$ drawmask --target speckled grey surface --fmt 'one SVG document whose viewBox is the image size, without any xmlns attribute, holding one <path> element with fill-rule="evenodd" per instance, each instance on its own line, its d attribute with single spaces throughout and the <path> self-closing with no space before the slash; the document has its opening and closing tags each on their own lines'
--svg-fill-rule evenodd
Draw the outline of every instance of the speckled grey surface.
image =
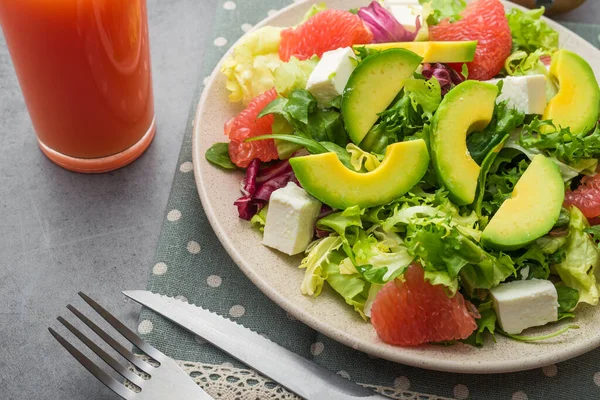
<svg viewBox="0 0 600 400">
<path fill-rule="evenodd" d="M 115 399 L 114 395 L 67 355 L 47 332 L 46 326 L 58 326 L 54 319 L 60 314 L 69 317 L 65 305 L 70 302 L 85 310 L 75 293 L 83 289 L 133 327 L 137 321 L 138 307 L 124 301 L 121 289 L 144 287 L 155 250 L 193 92 L 200 75 L 200 68 L 205 42 L 209 43 L 216 0 L 148 0 L 158 132 L 155 142 L 142 158 L 127 168 L 107 175 L 87 176 L 70 173 L 51 164 L 39 151 L 3 38 L 0 32 L 0 399 Z M 600 2 L 589 0 L 581 9 L 562 18 L 574 21 L 597 23 L 600 17 Z"/>
<path fill-rule="evenodd" d="M 148 0 L 155 98 L 158 128 L 156 139 L 146 154 L 132 165 L 110 174 L 89 176 L 67 172 L 49 162 L 38 149 L 35 138 L 4 40 L 0 33 L 0 400 L 23 399 L 116 399 L 114 395 L 69 356 L 48 333 L 47 326 L 57 327 L 56 317 L 61 314 L 73 321 L 65 306 L 69 303 L 86 310 L 76 291 L 83 290 L 132 326 L 136 323 L 139 307 L 125 301 L 120 290 L 145 287 L 150 264 L 153 257 L 196 82 L 202 78 L 200 69 L 205 43 L 209 43 L 216 0 Z"/>
</svg>

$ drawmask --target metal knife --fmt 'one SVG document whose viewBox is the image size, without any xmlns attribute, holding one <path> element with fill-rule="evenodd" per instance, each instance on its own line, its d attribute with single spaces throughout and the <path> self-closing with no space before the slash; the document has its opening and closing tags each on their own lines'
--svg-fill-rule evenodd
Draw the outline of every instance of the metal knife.
<svg viewBox="0 0 600 400">
<path fill-rule="evenodd" d="M 296 394 L 309 400 L 349 400 L 353 399 L 382 400 L 387 398 L 337 375 L 292 352 L 240 325 L 202 308 L 176 299 L 146 291 L 133 290 L 122 292 L 128 297 L 154 311 L 191 332 L 198 335 L 262 374 L 272 379 Z"/>
</svg>

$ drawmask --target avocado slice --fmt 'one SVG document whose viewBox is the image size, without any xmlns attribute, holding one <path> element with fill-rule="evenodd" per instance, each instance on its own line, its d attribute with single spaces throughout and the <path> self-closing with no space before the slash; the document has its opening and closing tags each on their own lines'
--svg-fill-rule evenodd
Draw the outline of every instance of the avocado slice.
<svg viewBox="0 0 600 400">
<path fill-rule="evenodd" d="M 543 116 L 544 120 L 552 120 L 557 127 L 570 128 L 572 134 L 580 134 L 591 130 L 595 125 L 599 117 L 600 91 L 595 75 L 590 65 L 580 56 L 570 51 L 562 49 L 554 53 L 549 71 L 551 79 L 558 81 L 559 88 L 558 93 L 548 102 Z"/>
<path fill-rule="evenodd" d="M 359 173 L 346 168 L 339 160 L 335 152 L 291 158 L 290 163 L 298 180 L 304 189 L 314 197 L 334 208 L 342 210 L 357 205 L 362 208 L 386 204 L 406 193 L 418 183 L 425 174 L 429 165 L 429 155 L 424 139 L 395 143 L 388 146 L 384 159 L 380 165 L 372 171 L 367 173 Z"/>
<path fill-rule="evenodd" d="M 469 80 L 458 85 L 447 94 L 442 101 L 432 121 L 431 145 L 433 165 L 438 179 L 448 190 L 452 201 L 459 205 L 467 205 L 472 203 L 475 198 L 480 167 L 471 157 L 467 148 L 466 138 L 469 133 L 484 129 L 492 119 L 498 90 L 497 85 Z"/>
<path fill-rule="evenodd" d="M 561 174 L 557 166 L 551 159 L 541 155 L 537 155 L 517 183 L 510 198 L 503 203 L 482 233 L 481 241 L 485 246 L 496 249 L 508 251 L 520 248 L 547 234 L 556 223 L 559 217 L 564 199 L 564 185 Z"/>
<path fill-rule="evenodd" d="M 473 61 L 477 45 L 477 41 L 425 41 L 421 42 L 401 42 L 381 43 L 361 45 L 357 45 L 353 46 L 356 51 L 359 48 L 364 47 L 370 50 L 380 51 L 395 48 L 400 48 L 409 50 L 424 58 L 422 62 L 431 63 L 442 62 L 446 63 L 459 62 L 457 63 Z"/>
<path fill-rule="evenodd" d="M 346 129 L 351 140 L 358 146 L 379 117 L 378 114 L 386 110 L 403 87 L 405 83 L 413 74 L 422 61 L 421 57 L 412 52 L 402 49 L 390 49 L 372 55 L 364 59 L 351 74 L 342 97 L 341 111 Z"/>
</svg>

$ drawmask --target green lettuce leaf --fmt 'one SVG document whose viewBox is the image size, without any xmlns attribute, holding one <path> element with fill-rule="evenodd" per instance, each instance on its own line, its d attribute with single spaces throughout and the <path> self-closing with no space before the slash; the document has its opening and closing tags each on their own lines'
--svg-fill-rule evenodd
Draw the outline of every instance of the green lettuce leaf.
<svg viewBox="0 0 600 400">
<path fill-rule="evenodd" d="M 317 297 L 321 292 L 325 280 L 327 276 L 325 270 L 333 261 L 337 260 L 334 255 L 338 249 L 343 245 L 340 237 L 330 236 L 314 242 L 310 244 L 306 251 L 307 255 L 302 261 L 300 267 L 306 269 L 304 277 L 301 286 L 301 290 L 302 294 Z"/>
<path fill-rule="evenodd" d="M 305 14 L 301 22 L 301 24 L 305 22 L 318 13 L 327 9 L 327 7 L 325 3 L 318 3 L 320 4 L 315 4 L 311 6 L 311 7 Z"/>
<path fill-rule="evenodd" d="M 279 95 L 287 98 L 294 89 L 305 89 L 309 77 L 318 62 L 318 57 L 315 56 L 310 59 L 301 61 L 295 57 L 291 57 L 289 61 L 282 64 L 274 70 L 274 77 L 275 87 Z"/>
<path fill-rule="evenodd" d="M 228 152 L 229 144 L 227 143 L 215 143 L 206 151 L 205 156 L 208 161 L 213 164 L 225 169 L 236 169 L 237 167 L 231 160 Z"/>
<path fill-rule="evenodd" d="M 552 266 L 555 273 L 558 274 L 564 284 L 569 287 L 578 290 L 579 294 L 579 301 L 593 305 L 598 304 L 599 294 L 599 288 L 596 279 L 596 273 L 600 259 L 600 254 L 598 248 L 592 239 L 585 231 L 589 226 L 587 220 L 578 208 L 574 207 L 570 207 L 570 212 L 571 216 L 568 230 L 564 261 Z"/>
<path fill-rule="evenodd" d="M 364 307 L 368 296 L 370 285 L 363 280 L 359 275 L 353 275 L 341 274 L 339 265 L 345 256 L 339 252 L 333 252 L 328 263 L 324 264 L 325 281 L 339 294 L 343 297 L 347 304 L 353 306 L 354 310 L 360 314 L 362 318 L 366 320 L 366 316 L 364 312 Z"/>
<path fill-rule="evenodd" d="M 461 19 L 460 13 L 466 8 L 466 0 L 419 0 L 420 5 L 426 6 L 431 10 L 425 19 L 428 25 L 436 25 L 445 19 L 449 19 L 449 22 L 455 22 Z"/>
<path fill-rule="evenodd" d="M 266 219 L 268 211 L 268 204 L 264 207 L 257 213 L 251 218 L 250 222 L 253 227 L 257 228 L 260 232 L 264 232 L 264 228 L 266 224 Z"/>
<path fill-rule="evenodd" d="M 554 156 L 552 151 L 547 150 L 543 151 L 534 146 L 533 141 L 531 141 L 529 145 L 533 147 L 526 147 L 521 144 L 522 135 L 521 130 L 516 130 L 505 143 L 504 148 L 517 150 L 531 160 L 538 154 L 543 154 L 549 157 L 558 167 L 565 182 L 570 182 L 573 178 L 577 177 L 581 174 L 588 175 L 593 175 L 598 164 L 598 160 L 594 158 L 582 158 L 572 165 L 569 165 L 559 160 Z M 534 124 L 535 121 L 530 124 Z"/>
<path fill-rule="evenodd" d="M 371 284 L 369 290 L 367 298 L 364 305 L 364 313 L 367 317 L 371 317 L 371 309 L 374 301 L 376 297 L 379 292 L 383 287 L 383 285 L 377 284 Z"/>
<path fill-rule="evenodd" d="M 530 54 L 522 50 L 518 50 L 512 53 L 505 61 L 505 69 L 508 75 L 513 76 L 520 76 L 540 74 L 548 76 L 548 71 L 544 63 L 540 60 L 540 56 L 549 55 L 549 53 L 542 49 L 538 49 Z"/>
<path fill-rule="evenodd" d="M 360 231 L 356 242 L 352 248 L 354 254 L 357 271 L 362 275 L 365 280 L 371 283 L 382 284 L 391 280 L 404 273 L 415 257 L 409 253 L 401 238 L 397 234 L 385 232 L 376 226 L 375 228 L 368 231 Z"/>
<path fill-rule="evenodd" d="M 588 128 L 594 130 L 590 132 L 574 133 L 570 132 L 570 128 L 562 129 L 556 128 L 552 121 L 544 120 L 540 120 L 536 117 L 531 123 L 524 125 L 520 135 L 519 144 L 526 149 L 535 149 L 542 152 L 563 162 L 575 170 L 583 168 L 586 170 L 597 164 L 597 160 L 600 155 L 600 125 Z"/>
<path fill-rule="evenodd" d="M 483 346 L 485 337 L 486 331 L 491 334 L 494 341 L 496 341 L 494 335 L 496 327 L 497 316 L 493 308 L 488 303 L 484 303 L 487 305 L 483 309 L 479 309 L 481 317 L 476 320 L 477 328 L 469 338 L 465 339 L 464 342 L 471 345 L 479 347 Z"/>
<path fill-rule="evenodd" d="M 515 8 L 511 9 L 507 16 L 513 40 L 513 51 L 519 50 L 523 50 L 528 53 L 532 53 L 539 49 L 552 53 L 558 49 L 559 41 L 559 34 L 541 19 L 545 10 L 542 6 L 541 8 L 537 9 L 525 11 Z"/>
<path fill-rule="evenodd" d="M 350 143 L 346 146 L 346 150 L 350 155 L 350 162 L 354 170 L 358 172 L 368 172 L 372 171 L 379 166 L 381 162 L 377 156 L 363 150 L 354 144 Z"/>
<path fill-rule="evenodd" d="M 241 101 L 246 105 L 255 97 L 272 88 L 275 84 L 274 70 L 282 64 L 278 53 L 280 41 L 280 34 L 283 28 L 265 26 L 245 36 L 243 40 L 237 45 L 231 55 L 226 58 L 222 64 L 221 71 L 227 78 L 226 87 L 229 92 L 229 99 L 232 103 Z"/>
<path fill-rule="evenodd" d="M 410 98 L 413 108 L 418 113 L 420 105 L 424 117 L 430 120 L 437 109 L 442 100 L 441 91 L 441 87 L 438 80 L 433 76 L 430 80 L 420 79 L 409 79 L 406 83 L 404 89 L 406 95 Z"/>
</svg>

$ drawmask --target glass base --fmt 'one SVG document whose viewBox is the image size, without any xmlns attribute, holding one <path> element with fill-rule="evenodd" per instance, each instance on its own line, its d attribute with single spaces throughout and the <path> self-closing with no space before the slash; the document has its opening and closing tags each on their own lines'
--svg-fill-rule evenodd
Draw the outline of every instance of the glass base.
<svg viewBox="0 0 600 400">
<path fill-rule="evenodd" d="M 39 145 L 42 151 L 51 161 L 64 168 L 73 171 L 83 173 L 102 173 L 112 171 L 128 165 L 144 153 L 151 143 L 155 135 L 156 129 L 155 119 L 153 119 L 150 127 L 143 137 L 139 141 L 129 148 L 119 153 L 106 157 L 90 159 L 77 158 L 65 155 L 54 150 L 38 140 Z"/>
</svg>

